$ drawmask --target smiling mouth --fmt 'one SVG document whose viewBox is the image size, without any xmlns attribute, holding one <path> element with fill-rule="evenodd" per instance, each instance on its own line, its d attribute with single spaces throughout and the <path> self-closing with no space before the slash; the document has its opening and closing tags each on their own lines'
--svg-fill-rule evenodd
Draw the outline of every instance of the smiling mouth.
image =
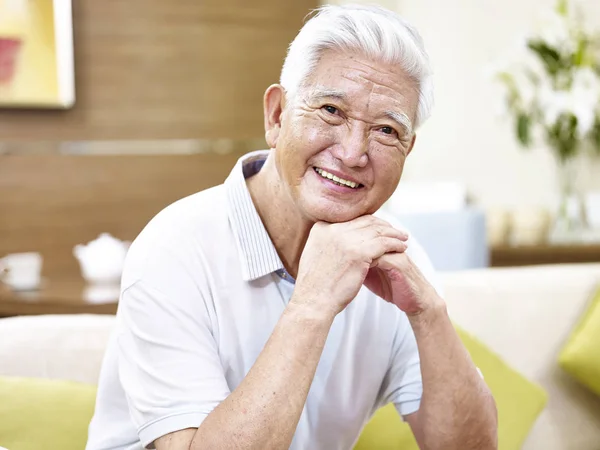
<svg viewBox="0 0 600 450">
<path fill-rule="evenodd" d="M 324 170 L 317 167 L 313 167 L 314 171 L 321 177 L 330 181 L 335 184 L 353 189 L 358 189 L 364 186 L 362 184 L 340 178 Z"/>
</svg>

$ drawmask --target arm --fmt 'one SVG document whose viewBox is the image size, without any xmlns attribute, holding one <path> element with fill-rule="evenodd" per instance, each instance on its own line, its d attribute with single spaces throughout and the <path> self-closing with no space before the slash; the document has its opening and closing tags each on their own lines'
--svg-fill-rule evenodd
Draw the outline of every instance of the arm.
<svg viewBox="0 0 600 450">
<path fill-rule="evenodd" d="M 447 314 L 445 303 L 406 254 L 389 254 L 382 257 L 368 275 L 365 284 L 377 295 L 394 304 L 406 313 L 415 335 L 420 360 L 423 388 L 420 410 L 404 417 L 410 425 L 421 450 L 439 449 L 450 450 L 491 450 L 497 448 L 497 417 L 494 399 L 459 338 Z"/>
<path fill-rule="evenodd" d="M 494 400 L 486 384 L 477 371 L 467 352 L 455 331 L 444 306 L 440 301 L 436 306 L 417 315 L 409 317 L 415 335 L 420 356 L 423 385 L 423 394 L 420 410 L 406 417 L 422 450 L 432 449 L 484 450 L 497 448 L 497 414 Z"/>
<path fill-rule="evenodd" d="M 334 316 L 315 313 L 292 300 L 283 314 L 271 336 L 252 368 L 239 386 L 208 416 L 197 430 L 186 430 L 164 436 L 156 441 L 156 449 L 161 450 L 186 448 L 201 449 L 249 448 L 256 449 L 287 449 L 290 445 Z"/>
</svg>

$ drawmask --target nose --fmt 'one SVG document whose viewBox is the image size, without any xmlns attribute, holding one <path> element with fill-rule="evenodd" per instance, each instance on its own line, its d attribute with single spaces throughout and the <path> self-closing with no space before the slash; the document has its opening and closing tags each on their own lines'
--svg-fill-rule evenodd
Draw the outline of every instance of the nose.
<svg viewBox="0 0 600 450">
<path fill-rule="evenodd" d="M 365 167 L 368 161 L 368 136 L 366 128 L 363 124 L 356 123 L 348 128 L 344 129 L 340 140 L 340 144 L 335 146 L 332 152 L 333 156 L 340 160 L 346 167 Z"/>
</svg>

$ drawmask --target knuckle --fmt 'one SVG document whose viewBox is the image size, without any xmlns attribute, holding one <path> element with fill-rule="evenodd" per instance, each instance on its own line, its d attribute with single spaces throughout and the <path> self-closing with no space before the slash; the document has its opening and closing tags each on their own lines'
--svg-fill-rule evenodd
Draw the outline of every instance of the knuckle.
<svg viewBox="0 0 600 450">
<path fill-rule="evenodd" d="M 378 226 L 373 228 L 374 233 L 376 238 L 379 238 L 385 235 L 385 230 L 382 226 Z"/>
<path fill-rule="evenodd" d="M 376 223 L 382 226 L 390 226 L 389 222 L 379 217 L 373 216 L 372 216 L 374 223 Z"/>
</svg>

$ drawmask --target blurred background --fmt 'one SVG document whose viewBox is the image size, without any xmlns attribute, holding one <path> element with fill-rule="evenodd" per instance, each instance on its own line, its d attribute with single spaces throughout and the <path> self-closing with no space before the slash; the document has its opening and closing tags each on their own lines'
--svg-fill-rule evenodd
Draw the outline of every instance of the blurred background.
<svg viewBox="0 0 600 450">
<path fill-rule="evenodd" d="M 265 147 L 261 96 L 270 84 L 277 82 L 287 47 L 319 0 L 174 0 L 0 0 L 0 272 L 0 317 L 95 314 L 112 316 L 117 308 L 119 276 L 127 246 L 157 212 L 179 198 L 223 182 L 240 154 Z M 398 190 L 383 208 L 398 217 L 423 244 L 441 275 L 455 319 L 550 394 L 549 406 L 535 428 L 526 425 L 515 449 L 529 436 L 529 449 L 600 449 L 600 404 L 584 381 L 572 382 L 556 372 L 556 358 L 584 320 L 595 339 L 584 338 L 600 348 L 600 308 L 591 299 L 600 280 L 600 3 L 596 1 L 493 0 L 382 0 L 377 3 L 401 14 L 420 29 L 435 72 L 436 102 L 432 118 L 420 129 Z M 600 377 L 599 351 L 586 359 L 585 379 Z"/>
</svg>

